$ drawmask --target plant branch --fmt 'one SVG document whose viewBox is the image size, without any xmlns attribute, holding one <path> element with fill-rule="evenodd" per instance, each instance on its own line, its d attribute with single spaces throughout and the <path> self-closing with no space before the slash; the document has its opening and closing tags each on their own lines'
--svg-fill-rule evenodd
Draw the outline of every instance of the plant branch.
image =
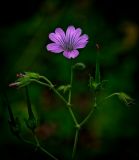
<svg viewBox="0 0 139 160">
<path fill-rule="evenodd" d="M 34 137 L 36 142 L 36 150 L 38 148 L 46 154 L 50 156 L 52 159 L 57 160 L 58 160 L 58 159 L 45 149 L 41 146 L 38 139 L 36 135 L 34 133 Z"/>
<path fill-rule="evenodd" d="M 95 108 L 96 108 L 97 105 L 96 100 L 96 95 L 94 98 L 94 105 L 93 105 L 91 110 L 85 118 L 80 124 L 80 126 L 82 126 L 86 123 L 93 113 Z"/>
<path fill-rule="evenodd" d="M 71 85 L 69 92 L 68 100 L 68 104 L 71 104 L 71 92 L 72 88 L 73 76 L 73 67 L 71 65 L 71 71 L 70 75 L 71 73 L 70 78 L 70 87 Z"/>
<path fill-rule="evenodd" d="M 74 159 L 77 147 L 78 138 L 79 134 L 79 128 L 76 128 L 76 130 L 74 142 L 72 155 L 72 159 Z"/>
</svg>

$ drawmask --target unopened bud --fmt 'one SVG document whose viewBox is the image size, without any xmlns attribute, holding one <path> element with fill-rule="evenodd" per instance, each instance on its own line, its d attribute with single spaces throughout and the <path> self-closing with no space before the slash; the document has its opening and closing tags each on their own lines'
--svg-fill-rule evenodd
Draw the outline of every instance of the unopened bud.
<svg viewBox="0 0 139 160">
<path fill-rule="evenodd" d="M 75 63 L 77 64 L 73 65 L 73 69 L 77 69 L 82 70 L 86 68 L 84 67 L 86 67 L 84 63 L 78 62 L 80 63 Z"/>
</svg>

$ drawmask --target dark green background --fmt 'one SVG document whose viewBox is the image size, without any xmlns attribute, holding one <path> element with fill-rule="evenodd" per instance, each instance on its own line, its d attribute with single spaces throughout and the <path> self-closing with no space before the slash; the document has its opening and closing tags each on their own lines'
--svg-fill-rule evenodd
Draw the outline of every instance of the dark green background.
<svg viewBox="0 0 139 160">
<path fill-rule="evenodd" d="M 128 2 L 124 1 L 98 0 L 77 0 L 73 1 L 51 0 L 28 0 L 22 1 L 7 1 L 1 2 L 0 9 L 0 77 L 0 90 L 1 94 L 0 109 L 0 155 L 5 157 L 4 159 L 11 157 L 15 159 L 31 158 L 36 159 L 51 159 L 40 152 L 34 152 L 34 148 L 23 143 L 16 139 L 11 133 L 8 124 L 8 112 L 6 107 L 3 103 L 3 89 L 7 94 L 15 115 L 19 117 L 22 124 L 23 135 L 31 139 L 29 131 L 25 128 L 24 119 L 27 118 L 27 113 L 24 89 L 20 90 L 9 88 L 8 84 L 16 80 L 16 74 L 21 72 L 28 71 L 37 72 L 48 77 L 55 85 L 66 84 L 69 82 L 70 61 L 62 56 L 62 54 L 56 55 L 47 51 L 45 47 L 50 42 L 48 38 L 48 34 L 54 31 L 56 27 L 60 27 L 65 30 L 70 25 L 81 28 L 83 32 L 89 35 L 89 42 L 85 49 L 80 49 L 80 56 L 73 61 L 86 63 L 86 69 L 83 71 L 75 72 L 74 82 L 73 96 L 72 100 L 74 104 L 73 109 L 77 116 L 79 121 L 89 112 L 89 100 L 91 96 L 88 86 L 89 73 L 94 76 L 95 69 L 96 43 L 100 45 L 101 78 L 108 80 L 106 92 L 110 93 L 122 91 L 125 92 L 135 99 L 135 105 L 128 107 L 120 102 L 116 97 L 99 107 L 81 132 L 78 145 L 77 154 L 78 159 L 96 160 L 101 159 L 113 160 L 122 158 L 125 159 L 139 159 L 139 152 L 138 148 L 139 140 L 139 122 L 138 117 L 139 113 L 138 102 L 138 65 L 138 50 L 139 28 L 139 21 L 137 15 L 137 5 L 134 0 Z M 32 104 L 37 115 L 40 126 L 37 131 L 38 136 L 47 149 L 61 160 L 70 159 L 73 141 L 74 129 L 71 118 L 68 113 L 64 105 L 51 91 L 46 88 L 33 83 L 30 87 L 30 92 Z"/>
</svg>

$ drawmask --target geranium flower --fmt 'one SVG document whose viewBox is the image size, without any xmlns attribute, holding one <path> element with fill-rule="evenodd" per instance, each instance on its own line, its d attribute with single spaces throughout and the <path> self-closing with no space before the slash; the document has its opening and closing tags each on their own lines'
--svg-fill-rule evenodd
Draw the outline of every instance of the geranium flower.
<svg viewBox="0 0 139 160">
<path fill-rule="evenodd" d="M 75 27 L 73 26 L 69 26 L 66 31 L 66 34 L 61 28 L 57 28 L 55 29 L 55 33 L 50 33 L 49 35 L 49 39 L 55 43 L 51 43 L 46 46 L 48 51 L 55 53 L 59 53 L 63 52 L 63 56 L 64 56 L 69 59 L 74 58 L 75 58 L 79 55 L 79 51 L 76 49 L 84 48 L 88 42 L 88 35 L 85 34 L 81 35 L 82 31 L 80 28 L 75 29 Z"/>
</svg>

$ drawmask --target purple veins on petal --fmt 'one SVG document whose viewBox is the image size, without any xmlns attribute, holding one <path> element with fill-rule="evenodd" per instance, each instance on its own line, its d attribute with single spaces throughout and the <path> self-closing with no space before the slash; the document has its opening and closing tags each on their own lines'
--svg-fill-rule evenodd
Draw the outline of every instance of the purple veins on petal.
<svg viewBox="0 0 139 160">
<path fill-rule="evenodd" d="M 55 31 L 56 34 L 60 36 L 63 41 L 65 40 L 65 35 L 64 31 L 60 28 L 56 28 Z"/>
<path fill-rule="evenodd" d="M 55 53 L 59 53 L 63 51 L 62 47 L 59 45 L 55 43 L 51 43 L 47 45 L 47 50 Z"/>
<path fill-rule="evenodd" d="M 85 34 L 80 37 L 79 38 L 77 41 L 76 43 L 75 41 L 74 47 L 75 49 L 80 48 L 84 48 L 88 42 L 88 35 Z"/>
<path fill-rule="evenodd" d="M 49 35 L 49 39 L 59 45 L 63 46 L 64 44 L 65 38 L 65 34 L 63 30 L 59 28 L 58 27 L 55 31 L 55 33 L 50 33 Z"/>
<path fill-rule="evenodd" d="M 75 58 L 79 55 L 79 51 L 78 50 L 75 50 L 71 51 L 64 51 L 63 55 L 67 58 L 69 59 L 74 58 Z"/>
<path fill-rule="evenodd" d="M 79 54 L 78 50 L 75 49 L 84 48 L 88 42 L 88 36 L 85 34 L 81 36 L 82 30 L 79 28 L 75 29 L 75 27 L 73 26 L 69 26 L 66 31 L 65 33 L 63 30 L 64 29 L 58 28 L 55 29 L 55 33 L 51 33 L 49 34 L 49 38 L 53 43 L 47 45 L 47 50 L 55 53 L 59 53 L 63 51 L 64 51 L 63 54 L 66 58 L 70 59 L 71 58 L 76 58 Z"/>
</svg>

